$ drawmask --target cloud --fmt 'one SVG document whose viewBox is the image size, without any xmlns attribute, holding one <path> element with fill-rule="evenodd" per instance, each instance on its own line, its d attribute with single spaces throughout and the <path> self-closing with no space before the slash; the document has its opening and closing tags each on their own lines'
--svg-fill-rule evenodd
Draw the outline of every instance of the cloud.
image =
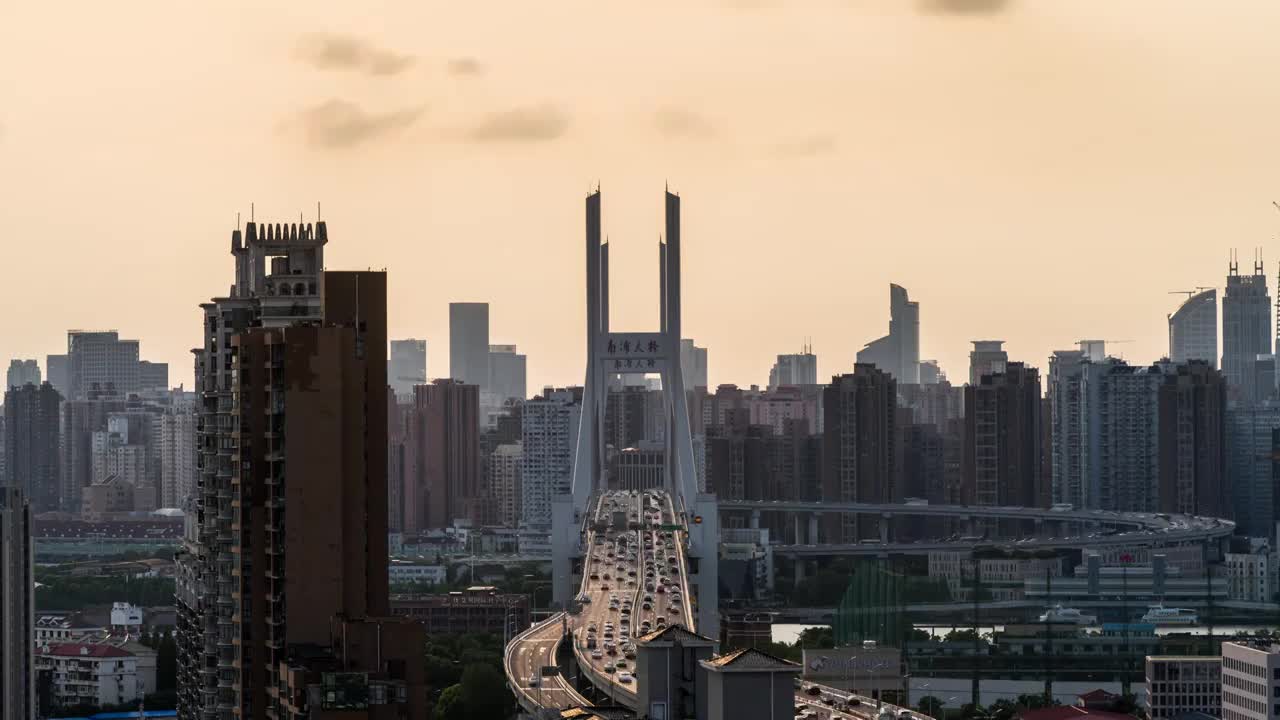
<svg viewBox="0 0 1280 720">
<path fill-rule="evenodd" d="M 675 107 L 668 107 L 657 110 L 654 117 L 655 125 L 661 134 L 670 138 L 707 139 L 716 135 L 716 130 L 712 123 L 704 117 L 692 111 Z"/>
<path fill-rule="evenodd" d="M 836 138 L 832 135 L 826 134 L 815 134 L 786 141 L 777 146 L 777 151 L 781 154 L 802 157 L 811 157 L 832 154 L 837 148 Z"/>
<path fill-rule="evenodd" d="M 554 105 L 544 104 L 489 113 L 465 131 L 466 138 L 475 142 L 539 142 L 557 139 L 567 132 L 569 125 L 568 115 L 562 110 Z"/>
<path fill-rule="evenodd" d="M 1012 4 L 1011 0 L 919 0 L 918 7 L 922 12 L 940 15 L 968 15 L 973 16 L 998 14 L 1009 8 Z"/>
<path fill-rule="evenodd" d="M 346 100 L 333 99 L 304 110 L 298 118 L 298 123 L 307 142 L 312 147 L 328 149 L 343 149 L 377 140 L 400 132 L 414 123 L 422 113 L 423 107 L 405 108 L 382 113 L 367 112 L 358 105 Z"/>
<path fill-rule="evenodd" d="M 484 67 L 477 59 L 469 57 L 451 58 L 447 63 L 447 69 L 450 74 L 455 75 L 464 75 L 469 76 L 482 74 L 484 71 Z"/>
<path fill-rule="evenodd" d="M 350 35 L 322 34 L 315 33 L 301 36 L 296 53 L 299 59 L 317 69 L 349 71 L 375 76 L 386 76 L 398 74 L 409 68 L 414 62 L 414 57 L 377 47 L 365 40 Z"/>
</svg>

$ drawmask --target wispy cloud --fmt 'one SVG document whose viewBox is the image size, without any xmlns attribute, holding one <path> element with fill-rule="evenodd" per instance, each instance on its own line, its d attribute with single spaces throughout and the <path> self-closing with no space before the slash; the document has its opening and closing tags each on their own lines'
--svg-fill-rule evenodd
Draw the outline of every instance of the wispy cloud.
<svg viewBox="0 0 1280 720">
<path fill-rule="evenodd" d="M 781 154 L 800 157 L 809 157 L 832 154 L 837 148 L 837 142 L 835 136 L 827 134 L 815 134 L 789 140 L 779 144 L 776 149 Z"/>
<path fill-rule="evenodd" d="M 659 109 L 654 116 L 655 126 L 662 135 L 671 138 L 706 139 L 713 137 L 717 134 L 715 126 L 703 116 L 690 110 L 671 106 Z"/>
<path fill-rule="evenodd" d="M 465 130 L 466 138 L 474 142 L 543 142 L 557 139 L 567 132 L 570 124 L 569 115 L 562 109 L 550 103 L 536 106 L 523 107 L 488 113 Z"/>
<path fill-rule="evenodd" d="M 994 15 L 1003 12 L 1013 4 L 1008 0 L 919 0 L 918 7 L 923 12 L 940 15 Z"/>
<path fill-rule="evenodd" d="M 349 35 L 312 33 L 300 37 L 297 47 L 296 54 L 299 59 L 317 69 L 357 72 L 374 76 L 385 76 L 398 74 L 409 68 L 415 62 L 412 56 L 378 47 L 364 39 Z"/>
<path fill-rule="evenodd" d="M 466 76 L 478 75 L 483 74 L 485 68 L 477 59 L 469 57 L 452 58 L 447 62 L 446 67 L 449 73 L 453 75 Z"/>
<path fill-rule="evenodd" d="M 355 103 L 346 100 L 332 99 L 301 111 L 295 126 L 300 129 L 308 145 L 323 149 L 343 149 L 375 141 L 402 131 L 416 122 L 424 110 L 421 106 L 394 110 L 386 112 L 368 112 Z"/>
</svg>

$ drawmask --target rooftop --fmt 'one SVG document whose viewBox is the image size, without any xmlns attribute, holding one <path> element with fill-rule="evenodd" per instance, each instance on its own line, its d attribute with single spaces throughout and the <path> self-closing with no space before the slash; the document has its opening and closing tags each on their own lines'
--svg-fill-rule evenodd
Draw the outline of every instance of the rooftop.
<svg viewBox="0 0 1280 720">
<path fill-rule="evenodd" d="M 755 648 L 744 648 L 724 654 L 701 663 L 706 668 L 720 670 L 742 670 L 781 671 L 800 672 L 802 668 L 798 663 L 776 657 Z"/>
<path fill-rule="evenodd" d="M 46 656 L 108 658 L 133 657 L 132 653 L 111 645 L 100 644 L 72 643 L 53 644 L 39 654 Z"/>
</svg>

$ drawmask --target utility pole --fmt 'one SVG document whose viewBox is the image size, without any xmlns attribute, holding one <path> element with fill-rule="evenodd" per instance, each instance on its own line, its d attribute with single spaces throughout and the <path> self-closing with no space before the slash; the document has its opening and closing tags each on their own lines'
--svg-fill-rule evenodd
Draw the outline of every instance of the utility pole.
<svg viewBox="0 0 1280 720">
<path fill-rule="evenodd" d="M 1055 607 L 1052 600 L 1052 572 L 1050 567 L 1045 568 L 1047 607 L 1051 609 L 1045 613 L 1045 634 L 1046 638 L 1045 649 L 1045 663 L 1044 696 L 1046 706 L 1051 705 L 1053 696 L 1052 686 L 1053 670 L 1053 632 L 1051 616 L 1052 610 Z"/>
<path fill-rule="evenodd" d="M 973 590 L 973 649 L 974 655 L 971 688 L 971 702 L 974 707 L 978 707 L 980 699 L 980 670 L 979 663 L 981 652 L 981 642 L 979 622 L 980 604 L 980 597 L 982 585 L 980 566 L 980 558 L 975 551 L 973 558 L 973 573 L 974 577 Z"/>
</svg>

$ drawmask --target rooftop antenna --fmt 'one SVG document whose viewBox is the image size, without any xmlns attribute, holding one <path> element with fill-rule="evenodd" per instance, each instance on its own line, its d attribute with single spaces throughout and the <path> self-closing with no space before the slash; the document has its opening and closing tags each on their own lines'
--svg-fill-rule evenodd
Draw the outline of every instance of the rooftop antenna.
<svg viewBox="0 0 1280 720">
<path fill-rule="evenodd" d="M 319 201 L 318 200 L 316 204 L 317 208 L 317 223 L 319 223 L 321 218 L 321 205 Z"/>
<path fill-rule="evenodd" d="M 251 202 L 251 223 L 254 222 L 255 216 L 255 207 L 253 202 Z"/>
</svg>

